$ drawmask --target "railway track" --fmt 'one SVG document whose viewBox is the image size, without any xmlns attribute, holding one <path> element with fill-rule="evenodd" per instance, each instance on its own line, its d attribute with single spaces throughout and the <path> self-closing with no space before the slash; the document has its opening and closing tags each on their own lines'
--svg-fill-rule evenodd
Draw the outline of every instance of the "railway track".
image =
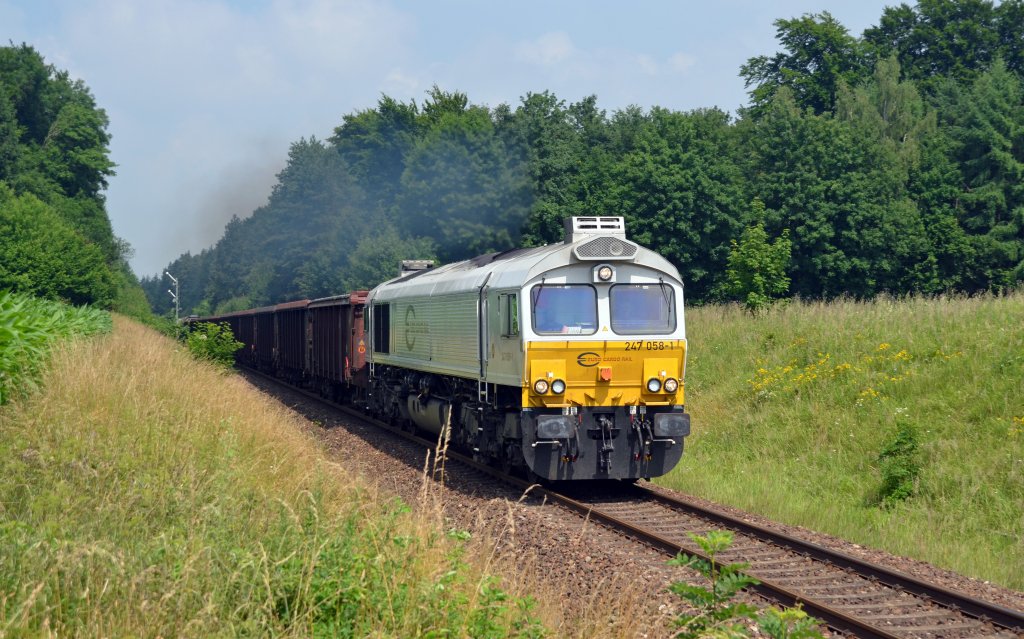
<svg viewBox="0 0 1024 639">
<path fill-rule="evenodd" d="M 733 547 L 718 556 L 719 561 L 749 563 L 746 572 L 762 582 L 752 589 L 765 598 L 786 606 L 801 605 L 807 613 L 824 621 L 831 629 L 850 637 L 897 639 L 967 639 L 1024 637 L 1024 613 L 981 600 L 845 554 L 725 514 L 646 487 L 615 483 L 598 487 L 542 487 L 505 474 L 455 451 L 446 451 L 449 474 L 454 461 L 574 511 L 594 521 L 672 556 L 680 552 L 701 556 L 700 550 L 688 535 L 726 529 L 735 532 Z M 414 436 L 398 428 L 379 422 L 354 409 L 328 402 L 313 393 L 287 386 L 313 399 L 432 449 L 436 442 Z M 282 383 L 261 373 L 255 373 L 275 383 Z"/>
<path fill-rule="evenodd" d="M 903 639 L 918 637 L 939 638 L 1024 637 L 1024 613 L 986 602 L 863 560 L 646 488 L 632 486 L 599 493 L 568 494 L 546 491 L 549 498 L 671 554 L 682 552 L 700 556 L 699 550 L 687 534 L 705 534 L 711 530 L 728 529 L 735 533 L 734 545 L 719 557 L 720 561 L 749 563 L 746 572 L 762 581 L 752 589 L 770 599 L 788 606 L 800 604 L 807 613 L 824 620 L 831 628 L 849 636 Z"/>
</svg>

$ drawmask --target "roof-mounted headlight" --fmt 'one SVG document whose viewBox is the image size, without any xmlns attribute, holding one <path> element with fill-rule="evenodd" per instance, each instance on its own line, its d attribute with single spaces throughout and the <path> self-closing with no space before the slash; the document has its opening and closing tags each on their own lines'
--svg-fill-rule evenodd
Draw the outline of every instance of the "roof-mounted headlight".
<svg viewBox="0 0 1024 639">
<path fill-rule="evenodd" d="M 606 264 L 601 264 L 594 268 L 594 282 L 603 283 L 615 282 L 615 269 L 613 266 Z"/>
</svg>

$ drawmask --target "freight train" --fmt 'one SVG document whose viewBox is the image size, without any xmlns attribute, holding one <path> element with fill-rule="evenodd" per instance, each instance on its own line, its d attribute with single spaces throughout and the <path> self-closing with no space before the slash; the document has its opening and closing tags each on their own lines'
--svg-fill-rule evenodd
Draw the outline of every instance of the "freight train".
<svg viewBox="0 0 1024 639">
<path fill-rule="evenodd" d="M 578 217 L 567 219 L 564 243 L 494 253 L 432 269 L 421 263 L 402 263 L 413 268 L 371 290 L 314 300 L 304 300 L 192 320 L 199 322 L 226 322 L 244 346 L 235 356 L 241 365 L 255 368 L 339 402 L 349 403 L 393 425 L 439 434 L 447 428 L 450 443 L 487 463 L 540 480 L 647 479 L 667 473 L 680 461 L 691 424 L 683 399 L 687 346 L 683 309 L 683 286 L 677 270 L 663 257 L 627 239 L 622 217 Z"/>
</svg>

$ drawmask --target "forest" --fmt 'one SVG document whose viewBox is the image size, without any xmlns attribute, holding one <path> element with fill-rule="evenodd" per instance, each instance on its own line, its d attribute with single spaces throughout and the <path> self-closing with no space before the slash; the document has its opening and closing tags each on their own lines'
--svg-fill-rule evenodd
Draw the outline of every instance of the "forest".
<svg viewBox="0 0 1024 639">
<path fill-rule="evenodd" d="M 875 26 L 856 37 L 826 12 L 775 21 L 780 51 L 750 59 L 738 71 L 749 89 L 750 102 L 735 115 L 714 107 L 682 112 L 659 107 L 603 111 L 594 95 L 569 105 L 550 92 L 527 93 L 517 105 L 474 105 L 466 94 L 434 87 L 421 103 L 382 96 L 376 106 L 345 115 L 328 140 L 303 139 L 294 143 L 267 203 L 245 219 L 232 219 L 217 245 L 199 254 L 184 254 L 167 267 L 181 280 L 183 308 L 203 313 L 333 294 L 372 285 L 393 275 L 400 258 L 433 258 L 445 263 L 511 247 L 561 241 L 563 217 L 574 215 L 623 215 L 631 238 L 665 255 L 680 269 L 691 303 L 728 299 L 734 295 L 725 278 L 733 245 L 750 226 L 764 229 L 766 241 L 788 237 L 788 295 L 821 298 L 1007 290 L 1024 278 L 1024 2 L 924 0 L 914 6 L 887 7 Z M 167 312 L 170 300 L 156 276 L 142 281 L 157 312 Z"/>
<path fill-rule="evenodd" d="M 51 66 L 32 46 L 25 45 L 0 47 L 0 289 L 78 304 L 92 304 L 138 316 L 150 313 L 148 303 L 127 262 L 132 256 L 130 245 L 114 235 L 105 206 L 104 192 L 108 178 L 114 174 L 114 165 L 109 156 L 108 117 L 97 105 L 86 84 Z"/>
<path fill-rule="evenodd" d="M 623 215 L 631 238 L 663 254 L 680 269 L 691 304 L 733 299 L 742 294 L 731 277 L 740 261 L 770 254 L 782 274 L 770 295 L 816 299 L 1009 290 L 1024 281 L 1024 0 L 924 0 L 885 9 L 875 25 L 856 36 L 826 12 L 776 20 L 777 51 L 753 57 L 738 69 L 750 98 L 735 114 L 715 106 L 685 112 L 657 106 L 603 111 L 595 95 L 569 103 L 548 91 L 525 94 L 517 104 L 477 105 L 464 93 L 435 86 L 420 101 L 381 96 L 376 105 L 344 115 L 329 138 L 295 140 L 266 204 L 244 218 L 232 218 L 217 244 L 197 254 L 185 253 L 166 267 L 181 281 L 181 310 L 200 314 L 338 293 L 373 285 L 393 275 L 400 258 L 433 258 L 443 263 L 519 246 L 561 241 L 563 218 L 573 215 Z M 108 156 L 107 119 L 84 85 L 48 65 L 34 49 L 25 45 L 0 48 L 0 286 L 72 301 L 127 306 L 139 290 L 125 261 L 131 249 L 112 234 L 102 192 L 114 168 Z M 155 312 L 165 315 L 172 305 L 158 273 L 140 281 Z"/>
</svg>

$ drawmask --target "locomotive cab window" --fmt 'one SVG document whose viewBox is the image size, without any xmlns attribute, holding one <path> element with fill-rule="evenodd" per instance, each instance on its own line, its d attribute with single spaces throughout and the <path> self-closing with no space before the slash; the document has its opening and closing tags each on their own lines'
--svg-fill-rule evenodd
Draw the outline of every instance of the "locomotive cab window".
<svg viewBox="0 0 1024 639">
<path fill-rule="evenodd" d="M 373 307 L 373 350 L 376 352 L 386 354 L 390 352 L 390 304 L 375 304 Z"/>
<path fill-rule="evenodd" d="M 542 284 L 532 287 L 531 294 L 532 320 L 534 331 L 539 334 L 558 334 L 587 335 L 594 334 L 597 329 L 597 301 L 596 290 L 593 286 L 572 284 L 568 285 L 546 285 Z"/>
<path fill-rule="evenodd" d="M 610 287 L 611 326 L 613 331 L 621 335 L 636 334 L 660 334 L 673 332 L 676 327 L 676 318 L 673 288 L 665 284 L 621 284 Z"/>
<path fill-rule="evenodd" d="M 501 333 L 502 337 L 517 337 L 519 334 L 519 319 L 518 298 L 518 294 L 501 294 L 498 299 L 499 303 L 499 315 L 501 323 Z"/>
</svg>

